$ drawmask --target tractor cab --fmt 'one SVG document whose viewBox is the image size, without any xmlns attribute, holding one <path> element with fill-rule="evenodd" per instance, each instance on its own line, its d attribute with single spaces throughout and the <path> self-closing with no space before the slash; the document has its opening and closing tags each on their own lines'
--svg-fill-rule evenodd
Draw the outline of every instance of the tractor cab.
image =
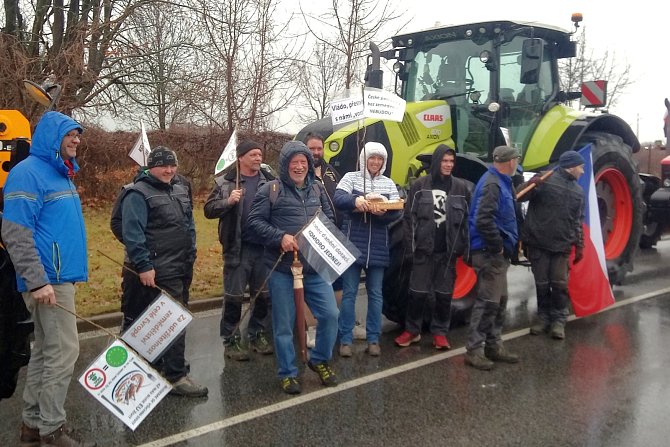
<svg viewBox="0 0 670 447">
<path fill-rule="evenodd" d="M 527 148 L 531 137 L 543 114 L 555 104 L 566 100 L 569 95 L 560 91 L 557 60 L 575 56 L 575 43 L 570 40 L 570 33 L 561 29 L 533 24 L 502 21 L 436 28 L 420 32 L 401 35 L 392 39 L 394 49 L 379 53 L 383 58 L 396 60 L 393 68 L 396 75 L 395 89 L 397 93 L 409 103 L 438 100 L 447 102 L 451 125 L 451 137 L 458 152 L 474 155 L 484 161 L 490 161 L 493 148 L 501 144 L 508 144 L 523 150 Z M 369 70 L 366 79 L 374 81 L 378 78 Z"/>
</svg>

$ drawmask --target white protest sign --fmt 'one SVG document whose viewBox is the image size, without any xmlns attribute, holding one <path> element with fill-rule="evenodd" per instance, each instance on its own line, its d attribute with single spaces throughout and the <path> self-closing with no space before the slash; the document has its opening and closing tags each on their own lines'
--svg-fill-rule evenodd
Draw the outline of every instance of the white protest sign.
<svg viewBox="0 0 670 447">
<path fill-rule="evenodd" d="M 235 128 L 234 130 L 215 167 L 215 175 L 219 174 L 220 172 L 224 170 L 229 166 L 233 164 L 237 159 L 236 151 L 237 141 L 237 129 Z"/>
<path fill-rule="evenodd" d="M 361 96 L 353 96 L 338 100 L 332 101 L 330 104 L 331 117 L 333 125 L 340 125 L 363 118 L 364 114 L 363 100 Z"/>
<path fill-rule="evenodd" d="M 318 215 L 301 233 L 302 235 L 309 244 L 318 254 L 339 276 L 350 266 L 355 262 L 356 258 L 338 238 L 325 226 Z"/>
<path fill-rule="evenodd" d="M 90 365 L 79 379 L 82 386 L 90 393 L 104 406 L 132 430 L 138 426 L 168 393 L 171 389 L 171 385 L 121 341 L 116 340 Z"/>
<path fill-rule="evenodd" d="M 142 166 L 146 166 L 146 161 L 151 151 L 148 139 L 143 122 L 141 122 L 141 132 L 133 147 L 129 153 L 129 157 L 133 159 L 138 165 Z"/>
<path fill-rule="evenodd" d="M 364 100 L 365 106 L 364 115 L 368 118 L 377 118 L 385 120 L 395 121 L 399 122 L 403 120 L 406 102 L 401 98 L 394 94 L 383 90 L 371 88 L 364 89 Z"/>
<path fill-rule="evenodd" d="M 192 316 L 189 312 L 166 293 L 162 292 L 133 323 L 121 336 L 124 341 L 150 362 L 152 362 L 161 355 L 166 348 L 185 330 L 187 325 L 192 321 Z"/>
</svg>

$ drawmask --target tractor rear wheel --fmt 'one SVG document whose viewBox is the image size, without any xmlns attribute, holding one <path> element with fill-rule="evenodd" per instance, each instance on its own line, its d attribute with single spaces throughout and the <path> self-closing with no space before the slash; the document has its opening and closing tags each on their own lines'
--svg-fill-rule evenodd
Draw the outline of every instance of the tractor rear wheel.
<svg viewBox="0 0 670 447">
<path fill-rule="evenodd" d="M 632 157 L 632 150 L 618 136 L 601 132 L 589 132 L 580 140 L 578 148 L 591 143 L 597 199 L 610 284 L 622 284 L 627 273 L 633 269 L 633 260 L 637 250 L 643 228 L 643 209 L 642 190 L 637 171 L 637 166 Z"/>
</svg>

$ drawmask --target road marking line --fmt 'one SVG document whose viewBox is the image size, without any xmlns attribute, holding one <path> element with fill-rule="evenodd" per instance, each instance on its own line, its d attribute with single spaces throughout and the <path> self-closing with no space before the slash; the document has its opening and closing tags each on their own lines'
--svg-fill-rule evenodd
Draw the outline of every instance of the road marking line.
<svg viewBox="0 0 670 447">
<path fill-rule="evenodd" d="M 143 444 L 137 447 L 157 447 L 168 446 L 213 432 L 297 406 L 379 380 L 445 360 L 466 353 L 465 346 L 437 354 L 405 364 L 345 382 L 333 388 L 326 388 L 257 409 L 226 418 L 222 420 Z M 670 292 L 670 287 L 619 301 L 597 313 L 600 313 Z M 529 334 L 529 328 L 524 328 L 502 335 L 503 340 L 510 340 Z M 581 318 L 571 315 L 567 320 L 571 321 Z"/>
</svg>

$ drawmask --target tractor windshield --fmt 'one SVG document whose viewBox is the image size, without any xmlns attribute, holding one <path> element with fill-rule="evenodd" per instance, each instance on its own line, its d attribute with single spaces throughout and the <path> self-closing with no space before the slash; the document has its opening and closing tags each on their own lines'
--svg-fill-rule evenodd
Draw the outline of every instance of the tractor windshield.
<svg viewBox="0 0 670 447">
<path fill-rule="evenodd" d="M 450 105 L 453 135 L 458 151 L 471 153 L 483 159 L 488 159 L 494 145 L 509 143 L 523 150 L 527 145 L 527 138 L 538 121 L 543 105 L 552 93 L 553 82 L 550 50 L 546 44 L 538 82 L 533 84 L 521 84 L 521 54 L 522 44 L 526 37 L 516 36 L 508 42 L 497 44 L 493 39 L 476 42 L 472 40 L 449 41 L 428 44 L 418 50 L 413 60 L 408 61 L 407 79 L 403 84 L 403 98 L 409 102 L 431 100 L 444 100 Z M 499 104 L 498 111 L 492 111 L 487 107 L 494 102 Z M 483 59 L 481 55 L 488 55 L 488 60 Z"/>
</svg>

